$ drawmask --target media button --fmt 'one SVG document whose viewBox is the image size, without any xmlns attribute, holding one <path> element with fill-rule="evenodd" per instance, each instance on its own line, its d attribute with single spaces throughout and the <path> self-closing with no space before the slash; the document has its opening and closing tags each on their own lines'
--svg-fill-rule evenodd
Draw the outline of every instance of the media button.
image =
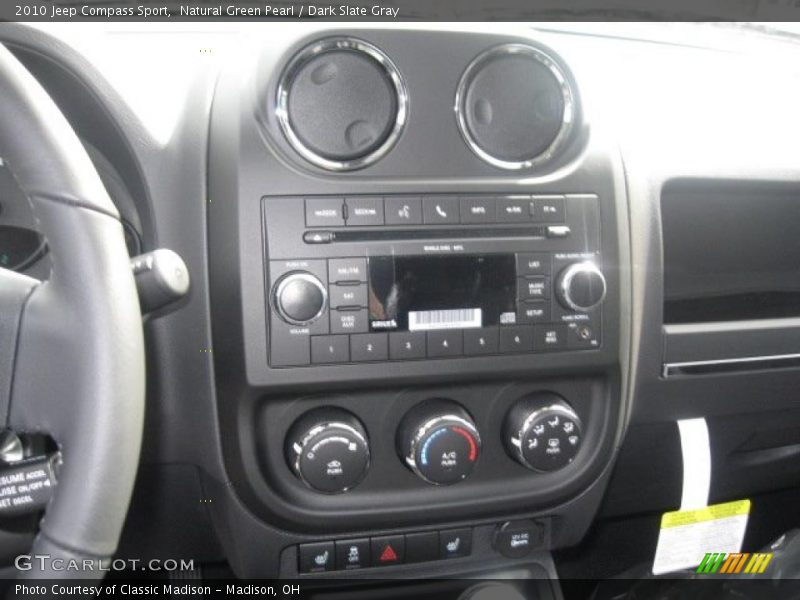
<svg viewBox="0 0 800 600">
<path fill-rule="evenodd" d="M 531 201 L 530 207 L 532 217 L 535 222 L 548 223 L 557 223 L 565 221 L 565 200 L 564 196 L 553 195 L 555 196 L 534 196 Z"/>
<path fill-rule="evenodd" d="M 299 546 L 299 571 L 302 573 L 310 573 L 330 571 L 334 569 L 334 542 L 321 542 L 317 543 L 303 544 Z"/>
<path fill-rule="evenodd" d="M 549 298 L 550 294 L 549 285 L 549 281 L 548 277 L 538 276 L 525 279 L 517 279 L 518 300 L 523 302 L 530 300 L 541 300 Z"/>
<path fill-rule="evenodd" d="M 372 333 L 370 334 L 351 335 L 350 340 L 350 350 L 351 360 L 355 362 L 388 360 L 388 345 L 386 333 Z"/>
<path fill-rule="evenodd" d="M 534 329 L 534 350 L 541 351 L 558 350 L 566 348 L 566 341 L 567 329 L 566 325 L 537 325 Z"/>
<path fill-rule="evenodd" d="M 491 223 L 495 221 L 495 199 L 490 197 L 476 197 L 472 198 L 460 198 L 460 208 L 461 222 L 466 224 L 483 223 Z"/>
<path fill-rule="evenodd" d="M 420 197 L 402 197 L 388 197 L 384 199 L 385 211 L 385 221 L 387 225 L 414 225 L 422 223 L 422 205 Z"/>
<path fill-rule="evenodd" d="M 439 532 L 440 557 L 446 559 L 469 556 L 471 552 L 472 532 L 473 531 L 469 528 L 444 531 Z"/>
<path fill-rule="evenodd" d="M 494 354 L 498 352 L 498 328 L 479 328 L 477 329 L 467 329 L 463 331 L 464 343 L 464 350 L 466 355 L 475 355 Z"/>
<path fill-rule="evenodd" d="M 547 253 L 521 253 L 516 256 L 517 264 L 517 277 L 527 277 L 541 275 L 551 275 L 551 255 Z"/>
<path fill-rule="evenodd" d="M 331 285 L 329 288 L 329 303 L 331 308 L 352 307 L 363 307 L 367 306 L 367 284 L 358 284 L 356 285 Z"/>
<path fill-rule="evenodd" d="M 357 310 L 330 310 L 330 321 L 331 333 L 338 334 L 366 333 L 368 330 L 368 309 L 361 309 Z"/>
<path fill-rule="evenodd" d="M 335 198 L 310 198 L 305 200 L 306 225 L 310 227 L 332 227 L 344 225 L 343 208 L 344 202 L 342 197 Z"/>
<path fill-rule="evenodd" d="M 500 352 L 505 353 L 513 353 L 528 352 L 533 349 L 533 327 L 521 326 L 500 327 L 500 337 L 499 344 Z"/>
<path fill-rule="evenodd" d="M 427 332 L 427 356 L 433 358 L 459 356 L 463 354 L 463 339 L 461 330 L 441 330 L 439 331 L 431 331 Z"/>
<path fill-rule="evenodd" d="M 424 332 L 393 332 L 389 334 L 389 352 L 391 360 L 417 359 L 426 357 L 426 337 Z"/>
<path fill-rule="evenodd" d="M 384 224 L 384 210 L 383 199 L 380 197 L 348 197 L 346 201 L 347 217 L 346 222 L 347 226 L 379 226 Z"/>
<path fill-rule="evenodd" d="M 345 258 L 343 259 L 330 259 L 328 262 L 328 268 L 329 274 L 328 279 L 330 283 L 351 282 L 367 282 L 367 262 L 365 258 Z"/>
<path fill-rule="evenodd" d="M 550 321 L 550 308 L 549 301 L 543 300 L 538 301 L 526 302 L 520 302 L 517 313 L 517 323 L 540 323 Z"/>
<path fill-rule="evenodd" d="M 459 198 L 452 196 L 433 196 L 423 198 L 423 213 L 424 223 L 433 225 L 452 224 L 458 224 L 460 219 L 459 212 Z"/>
<path fill-rule="evenodd" d="M 503 223 L 530 222 L 529 198 L 503 198 L 497 201 L 497 221 Z"/>
<path fill-rule="evenodd" d="M 332 335 L 330 336 L 313 336 L 311 339 L 311 360 L 312 364 L 320 364 L 343 363 L 349 362 L 349 345 L 347 336 L 340 336 Z"/>
</svg>

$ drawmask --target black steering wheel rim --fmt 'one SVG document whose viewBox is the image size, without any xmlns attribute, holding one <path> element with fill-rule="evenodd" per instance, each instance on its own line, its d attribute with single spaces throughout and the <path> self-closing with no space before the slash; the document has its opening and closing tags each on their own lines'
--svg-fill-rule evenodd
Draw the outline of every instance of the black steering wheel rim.
<svg viewBox="0 0 800 600">
<path fill-rule="evenodd" d="M 48 562 L 35 562 L 36 568 L 19 573 L 25 577 L 100 577 L 101 570 L 52 570 L 54 559 L 99 562 L 114 556 L 129 504 L 139 459 L 144 415 L 145 367 L 141 314 L 120 218 L 80 141 L 50 97 L 4 45 L 0 44 L 0 152 L 26 194 L 51 251 L 53 269 L 49 279 L 42 283 L 0 268 L 0 348 L 5 359 L 0 359 L 0 426 L 21 433 L 46 433 L 56 441 L 62 458 L 58 484 L 46 509 L 30 554 L 51 556 Z"/>
</svg>

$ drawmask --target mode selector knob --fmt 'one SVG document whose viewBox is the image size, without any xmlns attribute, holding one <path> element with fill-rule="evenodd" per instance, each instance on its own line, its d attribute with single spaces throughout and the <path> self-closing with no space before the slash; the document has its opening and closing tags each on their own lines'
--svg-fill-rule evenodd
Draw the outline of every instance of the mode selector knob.
<svg viewBox="0 0 800 600">
<path fill-rule="evenodd" d="M 436 399 L 427 401 L 413 408 L 403 419 L 398 430 L 397 445 L 399 456 L 411 470 L 426 482 L 439 485 L 453 484 L 464 479 L 471 473 L 479 455 L 481 443 L 479 434 L 473 420 L 464 408 L 452 401 Z"/>
<path fill-rule="evenodd" d="M 591 261 L 570 264 L 559 274 L 556 292 L 559 300 L 564 307 L 572 310 L 584 312 L 590 310 L 602 302 L 606 294 L 606 280 L 599 268 Z"/>
<path fill-rule="evenodd" d="M 521 464 L 535 471 L 548 472 L 562 468 L 571 463 L 579 451 L 582 439 L 582 424 L 576 412 L 558 395 L 551 393 L 541 393 L 521 400 L 512 407 L 507 416 L 504 431 L 504 439 L 508 453 Z"/>
<path fill-rule="evenodd" d="M 313 410 L 302 417 L 292 426 L 286 440 L 286 456 L 288 464 L 296 476 L 308 486 L 320 492 L 329 493 L 343 492 L 357 485 L 366 475 L 370 460 L 370 452 L 365 429 L 356 417 L 343 409 L 328 407 Z"/>
<path fill-rule="evenodd" d="M 291 272 L 284 276 L 276 283 L 273 298 L 276 311 L 283 320 L 294 325 L 307 325 L 313 322 L 323 314 L 327 301 L 327 292 L 324 285 L 314 276 L 307 272 Z"/>
</svg>

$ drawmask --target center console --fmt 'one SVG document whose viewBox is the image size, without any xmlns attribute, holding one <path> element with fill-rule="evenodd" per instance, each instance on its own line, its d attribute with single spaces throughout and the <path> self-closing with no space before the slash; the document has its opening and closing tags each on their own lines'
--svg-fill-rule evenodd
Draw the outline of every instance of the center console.
<svg viewBox="0 0 800 600">
<path fill-rule="evenodd" d="M 553 575 L 547 551 L 579 542 L 599 505 L 623 426 L 624 405 L 626 212 L 621 166 L 612 145 L 592 125 L 591 106 L 582 101 L 576 77 L 555 51 L 535 40 L 487 34 L 416 31 L 307 31 L 292 40 L 265 41 L 264 53 L 222 73 L 212 112 L 208 222 L 213 334 L 219 420 L 228 482 L 252 518 L 245 527 L 233 507 L 213 507 L 234 535 L 227 543 L 257 551 L 259 562 L 240 555 L 237 573 L 250 576 L 420 575 L 426 572 L 460 574 L 535 562 Z"/>
</svg>

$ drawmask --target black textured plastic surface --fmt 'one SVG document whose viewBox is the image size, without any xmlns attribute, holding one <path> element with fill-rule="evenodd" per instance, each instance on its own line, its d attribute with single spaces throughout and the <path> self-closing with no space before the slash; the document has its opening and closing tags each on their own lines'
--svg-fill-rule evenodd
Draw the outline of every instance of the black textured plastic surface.
<svg viewBox="0 0 800 600">
<path fill-rule="evenodd" d="M 467 127 L 475 142 L 486 152 L 497 159 L 509 161 L 522 161 L 532 159 L 543 153 L 554 141 L 561 127 L 564 105 L 560 85 L 548 68 L 533 58 L 523 55 L 504 55 L 491 60 L 477 72 L 467 87 L 465 103 Z"/>
<path fill-rule="evenodd" d="M 350 50 L 337 50 L 324 53 L 312 59 L 300 68 L 290 85 L 288 104 L 288 112 L 292 127 L 305 146 L 313 152 L 330 160 L 352 160 L 366 155 L 380 147 L 392 130 L 397 112 L 397 99 L 394 87 L 383 67 L 370 57 Z"/>
</svg>

